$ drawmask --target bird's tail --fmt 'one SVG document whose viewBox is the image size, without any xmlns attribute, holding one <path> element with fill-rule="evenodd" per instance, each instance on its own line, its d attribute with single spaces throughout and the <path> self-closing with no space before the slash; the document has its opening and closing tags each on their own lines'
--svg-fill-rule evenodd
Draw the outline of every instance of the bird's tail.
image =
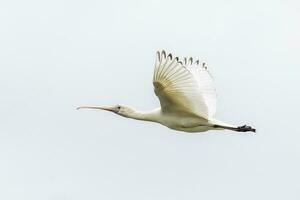
<svg viewBox="0 0 300 200">
<path fill-rule="evenodd" d="M 256 129 L 251 127 L 251 126 L 244 125 L 242 126 L 236 126 L 225 123 L 220 121 L 214 120 L 214 124 L 213 127 L 215 128 L 226 129 L 239 132 L 256 132 Z"/>
</svg>

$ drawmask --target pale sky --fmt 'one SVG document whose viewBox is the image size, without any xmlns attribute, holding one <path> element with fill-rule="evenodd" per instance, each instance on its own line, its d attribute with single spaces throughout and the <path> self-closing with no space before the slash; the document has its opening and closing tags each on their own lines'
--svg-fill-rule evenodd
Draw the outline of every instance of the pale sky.
<svg viewBox="0 0 300 200">
<path fill-rule="evenodd" d="M 127 200 L 221 200 L 263 200 L 300 199 L 300 135 L 298 118 L 300 97 L 300 27 L 300 1 L 267 0 L 241 1 L 237 0 L 223 1 L 212 0 L 156 1 L 92 1 L 56 0 L 47 2 L 34 0 L 13 0 L 0 2 L 0 153 L 0 199 L 11 200 L 79 200 L 84 199 Z M 74 110 L 78 105 L 87 104 L 103 105 L 120 103 L 144 110 L 155 108 L 160 104 L 153 91 L 152 78 L 156 51 L 163 49 L 177 56 L 192 56 L 206 62 L 215 79 L 218 93 L 217 118 L 226 122 L 239 125 L 248 124 L 258 129 L 256 134 L 225 131 L 210 131 L 205 133 L 191 134 L 171 130 L 158 124 L 127 119 L 105 112 L 93 110 Z"/>
</svg>

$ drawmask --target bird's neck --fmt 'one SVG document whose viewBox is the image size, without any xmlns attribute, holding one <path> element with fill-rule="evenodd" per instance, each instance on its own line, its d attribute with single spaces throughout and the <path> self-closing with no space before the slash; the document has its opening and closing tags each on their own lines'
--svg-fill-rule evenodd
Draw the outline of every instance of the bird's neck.
<svg viewBox="0 0 300 200">
<path fill-rule="evenodd" d="M 160 109 L 153 109 L 155 110 L 147 111 L 139 111 L 135 110 L 135 111 L 127 115 L 126 117 L 134 119 L 139 120 L 147 121 L 158 122 L 160 113 Z"/>
</svg>

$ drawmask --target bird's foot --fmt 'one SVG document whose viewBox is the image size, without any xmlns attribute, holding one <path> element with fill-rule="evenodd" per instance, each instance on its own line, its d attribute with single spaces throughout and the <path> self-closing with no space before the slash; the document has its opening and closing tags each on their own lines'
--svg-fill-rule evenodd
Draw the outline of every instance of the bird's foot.
<svg viewBox="0 0 300 200">
<path fill-rule="evenodd" d="M 252 128 L 251 126 L 244 125 L 242 126 L 237 127 L 237 131 L 242 132 L 246 132 L 251 131 L 252 132 L 256 132 L 256 129 Z"/>
</svg>

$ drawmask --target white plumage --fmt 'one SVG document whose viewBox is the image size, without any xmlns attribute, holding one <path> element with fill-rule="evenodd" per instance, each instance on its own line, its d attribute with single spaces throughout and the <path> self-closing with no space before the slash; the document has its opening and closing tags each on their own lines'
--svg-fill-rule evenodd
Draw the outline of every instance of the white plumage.
<svg viewBox="0 0 300 200">
<path fill-rule="evenodd" d="M 78 108 L 89 108 L 107 110 L 125 117 L 141 120 L 157 122 L 170 128 L 176 130 L 188 132 L 201 132 L 214 129 L 226 129 L 243 132 L 247 131 L 251 131 L 255 132 L 255 130 L 249 126 L 235 126 L 213 119 L 216 111 L 216 91 L 212 77 L 204 63 L 200 63 L 199 60 L 194 61 L 193 58 L 185 58 L 181 62 L 178 57 L 173 57 L 172 54 L 168 54 L 164 51 L 156 52 L 156 57 L 155 68 L 153 78 L 154 91 L 160 101 L 161 107 L 147 112 L 141 112 L 127 106 L 120 105 L 110 106 L 82 106 Z"/>
<path fill-rule="evenodd" d="M 174 59 L 170 53 L 167 57 L 165 52 L 163 50 L 162 53 L 157 52 L 155 69 L 154 73 L 153 82 L 156 94 L 160 99 L 162 110 L 164 111 L 191 113 L 207 119 L 213 116 L 216 110 L 216 92 L 213 80 L 207 69 L 204 65 L 200 65 L 199 61 L 193 62 L 192 58 L 187 59 L 185 58 L 183 64 L 176 56 Z"/>
</svg>

